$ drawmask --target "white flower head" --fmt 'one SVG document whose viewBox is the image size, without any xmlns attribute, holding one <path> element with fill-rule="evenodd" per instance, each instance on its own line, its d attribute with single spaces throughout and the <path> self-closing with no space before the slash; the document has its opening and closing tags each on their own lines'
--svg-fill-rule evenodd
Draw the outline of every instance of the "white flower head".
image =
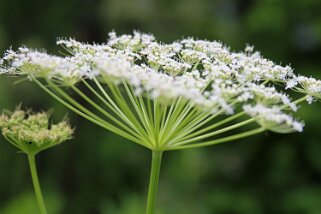
<svg viewBox="0 0 321 214">
<path fill-rule="evenodd" d="M 297 90 L 308 95 L 309 96 L 319 99 L 321 99 L 321 81 L 311 77 L 298 76 L 296 79 L 297 83 L 298 81 L 299 86 L 296 87 Z"/>
<path fill-rule="evenodd" d="M 248 105 L 244 105 L 243 108 L 246 113 L 252 117 L 256 119 L 257 123 L 258 123 L 263 127 L 268 130 L 269 130 L 280 133 L 287 133 L 296 131 L 298 132 L 302 132 L 304 124 L 301 122 L 294 120 L 293 117 L 283 112 L 277 107 L 267 107 L 261 104 L 258 104 L 254 106 Z"/>
<path fill-rule="evenodd" d="M 56 44 L 64 46 L 67 51 L 67 56 L 57 56 L 24 47 L 20 47 L 17 51 L 7 50 L 0 62 L 0 73 L 8 73 L 26 76 L 31 79 L 42 78 L 66 86 L 73 86 L 86 79 L 99 81 L 100 83 L 108 86 L 113 85 L 117 86 L 127 84 L 133 89 L 135 96 L 142 96 L 148 99 L 157 100 L 166 105 L 170 105 L 174 101 L 181 98 L 200 111 L 209 112 L 214 114 L 221 111 L 227 114 L 233 114 L 243 107 L 249 116 L 256 118 L 265 127 L 270 130 L 279 131 L 272 127 L 283 127 L 284 132 L 291 130 L 301 130 L 298 122 L 293 120 L 291 116 L 281 110 L 286 109 L 295 112 L 297 108 L 296 104 L 286 92 L 290 90 L 307 94 L 306 100 L 310 103 L 316 99 L 321 99 L 321 80 L 294 75 L 292 67 L 279 65 L 265 58 L 251 46 L 247 45 L 245 51 L 237 52 L 230 51 L 228 47 L 217 41 L 198 40 L 190 38 L 166 44 L 157 41 L 152 35 L 136 32 L 132 34 L 121 35 L 111 32 L 106 44 L 91 44 L 79 42 L 74 39 L 59 39 Z M 269 119 L 265 112 L 269 112 L 274 117 Z"/>
</svg>

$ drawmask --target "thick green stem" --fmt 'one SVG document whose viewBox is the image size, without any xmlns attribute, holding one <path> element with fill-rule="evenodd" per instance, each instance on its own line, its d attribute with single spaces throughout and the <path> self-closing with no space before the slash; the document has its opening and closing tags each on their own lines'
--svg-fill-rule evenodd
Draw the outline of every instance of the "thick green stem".
<svg viewBox="0 0 321 214">
<path fill-rule="evenodd" d="M 147 205 L 146 210 L 146 214 L 154 214 L 155 212 L 156 197 L 158 188 L 159 175 L 160 173 L 161 163 L 163 151 L 153 151 L 152 155 L 152 159 L 151 170 L 149 187 L 148 194 Z"/>
<path fill-rule="evenodd" d="M 34 189 L 36 196 L 38 204 L 40 211 L 41 214 L 47 214 L 46 206 L 45 205 L 42 194 L 39 182 L 36 166 L 35 160 L 35 156 L 33 155 L 28 155 L 29 164 L 32 178 Z"/>
</svg>

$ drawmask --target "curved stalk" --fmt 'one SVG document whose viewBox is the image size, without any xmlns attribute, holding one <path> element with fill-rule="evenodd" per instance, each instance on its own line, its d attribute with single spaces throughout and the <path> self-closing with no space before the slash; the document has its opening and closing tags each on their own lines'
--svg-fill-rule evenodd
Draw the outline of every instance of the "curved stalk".
<svg viewBox="0 0 321 214">
<path fill-rule="evenodd" d="M 215 140 L 192 144 L 190 145 L 174 146 L 166 148 L 165 149 L 169 151 L 170 150 L 178 150 L 185 149 L 198 148 L 212 145 L 226 142 L 235 140 L 240 139 L 254 135 L 255 135 L 264 131 L 266 130 L 262 127 L 260 128 L 259 128 L 248 131 L 238 134 L 233 135 Z"/>
<path fill-rule="evenodd" d="M 150 177 L 150 181 L 149 186 L 147 203 L 146 210 L 146 214 L 154 214 L 155 210 L 156 201 L 156 197 L 158 188 L 159 175 L 160 173 L 161 163 L 163 151 L 153 151 L 152 156 L 152 160 Z"/>
<path fill-rule="evenodd" d="M 111 96 L 107 94 L 102 85 L 95 79 L 94 78 L 95 83 L 106 98 L 117 110 L 118 108 L 120 112 L 121 110 L 128 118 L 128 119 L 134 123 L 135 127 L 139 129 L 141 134 L 147 139 L 149 139 L 148 134 L 143 125 L 138 119 L 132 111 L 132 110 L 127 103 L 126 100 L 119 90 L 118 87 L 115 87 L 106 80 L 105 80 L 107 84 L 108 85 L 112 95 L 114 96 L 115 102 L 112 100 Z"/>
<path fill-rule="evenodd" d="M 208 134 L 200 135 L 198 136 L 193 138 L 189 138 L 188 140 L 181 141 L 177 143 L 174 144 L 175 146 L 184 145 L 197 141 L 210 137 L 226 132 L 232 130 L 249 124 L 256 121 L 252 118 L 247 120 L 237 123 L 233 125 L 220 129 L 216 131 L 207 133 Z"/>
<path fill-rule="evenodd" d="M 72 89 L 86 101 L 95 108 L 101 113 L 108 118 L 114 122 L 126 131 L 138 139 L 140 138 L 139 133 L 135 127 L 133 126 L 128 127 L 128 126 L 123 123 L 117 118 L 116 118 L 103 109 L 91 99 L 83 93 L 77 88 L 75 86 L 71 86 Z M 123 121 L 127 122 L 126 120 L 127 118 L 120 117 Z M 143 140 L 142 138 L 141 140 Z"/>
<path fill-rule="evenodd" d="M 28 158 L 31 175 L 33 183 L 34 189 L 36 195 L 37 201 L 40 211 L 41 214 L 47 214 L 47 212 L 46 208 L 42 194 L 40 185 L 37 172 L 35 160 L 35 155 L 29 155 L 28 153 Z"/>
<path fill-rule="evenodd" d="M 232 116 L 230 116 L 226 118 L 225 119 L 208 126 L 205 128 L 199 130 L 195 132 L 192 131 L 194 131 L 200 127 L 202 126 L 197 125 L 197 127 L 193 127 L 192 129 L 193 130 L 188 132 L 190 133 L 189 135 L 185 135 L 182 140 L 190 139 L 191 138 L 200 135 L 218 127 L 234 120 L 241 117 L 241 116 L 245 115 L 245 111 L 238 113 Z M 202 125 L 206 124 L 202 122 L 201 125 Z M 207 120 L 206 122 L 208 122 Z"/>
<path fill-rule="evenodd" d="M 77 107 L 81 107 L 78 109 L 60 97 L 50 90 L 45 86 L 38 80 L 37 79 L 33 79 L 40 88 L 41 88 L 47 93 L 55 99 L 71 110 L 90 121 L 99 126 L 103 128 L 113 132 L 136 143 L 140 145 L 148 148 L 151 149 L 151 148 L 147 143 L 146 145 L 139 140 L 129 134 L 118 128 L 109 123 L 98 118 L 100 120 L 98 120 L 91 115 L 86 114 L 90 112 L 79 104 L 77 102 Z M 70 100 L 68 101 L 72 101 L 74 100 Z M 82 112 L 85 111 L 87 112 Z"/>
</svg>

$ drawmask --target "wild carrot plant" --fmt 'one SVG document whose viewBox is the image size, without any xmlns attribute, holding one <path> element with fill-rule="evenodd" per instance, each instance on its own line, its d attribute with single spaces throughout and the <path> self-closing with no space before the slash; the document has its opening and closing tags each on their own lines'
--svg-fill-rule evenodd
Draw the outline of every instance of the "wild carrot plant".
<svg viewBox="0 0 321 214">
<path fill-rule="evenodd" d="M 321 81 L 295 74 L 290 66 L 278 65 L 263 57 L 249 45 L 241 52 L 234 52 L 220 42 L 200 40 L 189 38 L 166 44 L 157 41 L 152 35 L 135 32 L 131 35 L 117 35 L 113 31 L 105 44 L 90 44 L 79 42 L 73 39 L 59 39 L 57 43 L 65 49 L 65 56 L 57 56 L 23 47 L 16 51 L 8 50 L 3 57 L 1 73 L 8 75 L 16 75 L 24 77 L 35 83 L 45 91 L 68 108 L 94 123 L 102 127 L 149 149 L 152 153 L 151 170 L 146 212 L 148 214 L 154 213 L 162 156 L 165 151 L 198 148 L 240 139 L 268 131 L 281 133 L 302 132 L 304 124 L 293 117 L 302 102 L 312 103 L 321 98 Z M 87 102 L 86 106 L 79 102 L 79 97 Z"/>
</svg>

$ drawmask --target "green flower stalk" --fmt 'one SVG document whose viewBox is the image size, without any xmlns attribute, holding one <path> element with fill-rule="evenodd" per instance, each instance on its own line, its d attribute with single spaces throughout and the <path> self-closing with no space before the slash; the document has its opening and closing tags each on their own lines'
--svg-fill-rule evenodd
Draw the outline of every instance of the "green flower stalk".
<svg viewBox="0 0 321 214">
<path fill-rule="evenodd" d="M 36 167 L 35 156 L 40 152 L 47 149 L 62 143 L 71 138 L 74 131 L 73 130 L 66 121 L 50 125 L 48 121 L 49 121 L 50 114 L 45 112 L 37 113 L 33 113 L 30 111 L 25 111 L 17 109 L 17 110 L 11 113 L 3 113 L 0 117 L 0 128 L 5 139 L 10 143 L 28 156 L 30 170 L 37 201 L 41 214 L 46 214 L 47 212 L 42 193 L 39 181 Z"/>
<path fill-rule="evenodd" d="M 87 44 L 70 39 L 57 41 L 67 51 L 66 56 L 56 56 L 22 47 L 16 52 L 8 49 L 1 62 L 0 73 L 25 77 L 38 85 L 51 96 L 73 111 L 92 122 L 104 128 L 147 148 L 152 151 L 152 162 L 146 214 L 155 214 L 156 195 L 163 152 L 169 151 L 204 147 L 240 139 L 268 131 L 281 133 L 302 132 L 304 124 L 293 117 L 302 102 L 313 103 L 321 98 L 321 81 L 295 74 L 290 66 L 280 66 L 263 57 L 249 45 L 241 52 L 234 52 L 220 42 L 214 41 L 195 40 L 191 38 L 185 39 L 168 44 L 157 42 L 153 36 L 136 32 L 132 35 L 117 36 L 113 31 L 106 44 Z M 292 98 L 287 92 L 294 92 Z M 87 105 L 82 104 L 79 99 L 85 101 Z"/>
</svg>

